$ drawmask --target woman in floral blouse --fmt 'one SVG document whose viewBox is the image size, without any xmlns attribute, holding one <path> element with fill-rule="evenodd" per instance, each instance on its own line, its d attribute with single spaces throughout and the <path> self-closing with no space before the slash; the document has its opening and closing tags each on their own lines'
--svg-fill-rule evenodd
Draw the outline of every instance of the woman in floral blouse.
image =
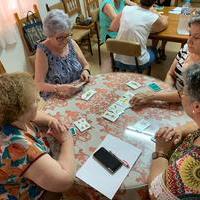
<svg viewBox="0 0 200 200">
<path fill-rule="evenodd" d="M 166 127 L 159 130 L 156 135 L 156 152 L 153 153 L 152 158 L 152 163 L 151 170 L 149 178 L 149 188 L 150 194 L 152 199 L 161 200 L 171 200 L 186 199 L 184 200 L 200 199 L 200 131 L 199 129 L 193 132 L 188 135 L 181 141 L 181 136 L 176 134 L 173 128 Z M 179 92 L 183 107 L 185 111 L 196 123 L 199 128 L 200 124 L 200 63 L 191 65 L 186 71 L 184 78 L 184 86 L 183 90 Z M 178 138 L 180 142 L 178 146 L 174 147 L 174 142 Z"/>
<path fill-rule="evenodd" d="M 31 76 L 26 73 L 13 73 L 0 76 L 0 160 L 0 199 L 5 200 L 33 200 L 44 199 L 47 194 L 45 190 L 59 193 L 67 190 L 68 188 L 73 182 L 75 170 L 75 166 L 73 146 L 73 139 L 62 124 L 54 118 L 44 113 L 37 111 L 38 92 Z M 61 145 L 60 153 L 57 160 L 53 159 L 49 154 L 49 149 L 45 141 L 44 136 L 39 129 L 38 126 L 49 126 L 49 131 L 53 137 L 55 137 Z M 54 200 L 57 198 L 53 197 Z"/>
</svg>

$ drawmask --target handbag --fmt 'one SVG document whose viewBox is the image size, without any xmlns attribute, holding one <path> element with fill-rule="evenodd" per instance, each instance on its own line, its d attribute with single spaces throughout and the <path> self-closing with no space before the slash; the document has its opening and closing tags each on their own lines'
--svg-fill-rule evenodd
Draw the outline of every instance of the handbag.
<svg viewBox="0 0 200 200">
<path fill-rule="evenodd" d="M 25 34 L 25 38 L 31 51 L 34 53 L 36 51 L 37 45 L 38 44 L 42 41 L 46 39 L 46 37 L 43 32 L 43 26 L 41 20 L 37 17 L 36 17 L 32 11 L 28 11 L 27 14 L 26 21 L 23 26 L 24 34 Z"/>
<path fill-rule="evenodd" d="M 91 17 L 89 17 L 85 19 L 84 18 L 84 17 L 80 12 L 76 18 L 76 20 L 75 20 L 77 25 L 86 26 L 90 25 L 93 21 Z"/>
</svg>

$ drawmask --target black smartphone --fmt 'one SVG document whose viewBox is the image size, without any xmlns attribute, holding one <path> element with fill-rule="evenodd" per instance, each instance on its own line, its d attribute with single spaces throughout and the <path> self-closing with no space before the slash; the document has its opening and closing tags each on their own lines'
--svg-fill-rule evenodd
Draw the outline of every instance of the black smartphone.
<svg viewBox="0 0 200 200">
<path fill-rule="evenodd" d="M 98 149 L 93 155 L 94 158 L 106 169 L 111 173 L 113 174 L 123 165 L 121 161 L 111 152 L 107 150 L 103 147 L 102 147 Z"/>
</svg>

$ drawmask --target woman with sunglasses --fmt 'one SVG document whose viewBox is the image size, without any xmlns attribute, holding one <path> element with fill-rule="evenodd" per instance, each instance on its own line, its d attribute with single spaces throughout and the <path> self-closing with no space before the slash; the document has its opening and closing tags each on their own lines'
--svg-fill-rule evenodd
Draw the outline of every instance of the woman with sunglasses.
<svg viewBox="0 0 200 200">
<path fill-rule="evenodd" d="M 156 146 L 155 151 L 152 155 L 152 162 L 149 179 L 149 188 L 151 199 L 156 200 L 174 200 L 183 199 L 187 200 L 192 199 L 200 199 L 200 129 L 193 131 L 188 135 L 176 146 L 174 144 L 174 140 L 176 139 L 176 135 L 173 128 L 166 127 L 159 130 L 156 135 Z M 184 110 L 195 122 L 199 129 L 200 125 L 200 63 L 190 66 L 185 72 L 183 80 L 184 82 L 184 86 L 182 91 L 180 94 L 182 103 Z M 170 134 L 171 140 L 166 139 Z"/>
<path fill-rule="evenodd" d="M 167 92 L 163 91 L 157 92 L 140 93 L 136 95 L 132 98 L 130 102 L 133 107 L 137 106 L 141 106 L 145 104 L 151 103 L 156 100 L 160 101 L 175 102 L 180 102 L 180 100 L 179 96 L 177 91 L 180 90 L 184 87 L 183 80 L 183 74 L 184 70 L 188 68 L 191 64 L 198 62 L 200 62 L 200 13 L 198 13 L 193 17 L 192 17 L 189 23 L 190 33 L 188 41 L 179 52 L 173 62 L 166 76 L 165 81 L 167 83 L 172 87 L 176 88 L 178 90 L 171 92 Z"/>
<path fill-rule="evenodd" d="M 79 47 L 74 40 L 71 39 L 71 23 L 68 15 L 63 12 L 65 11 L 55 9 L 49 12 L 45 18 L 43 22 L 43 29 L 47 39 L 38 45 L 36 53 L 35 68 L 35 80 L 40 91 L 41 96 L 46 99 L 55 93 L 64 95 L 71 96 L 81 90 L 80 85 L 76 86 L 70 83 L 80 79 L 84 82 L 88 82 L 90 74 L 90 67 L 83 54 Z"/>
</svg>

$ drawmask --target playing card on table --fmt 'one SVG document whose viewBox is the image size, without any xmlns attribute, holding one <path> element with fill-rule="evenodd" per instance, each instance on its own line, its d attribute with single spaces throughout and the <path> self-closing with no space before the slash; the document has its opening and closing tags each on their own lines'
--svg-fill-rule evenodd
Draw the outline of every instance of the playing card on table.
<svg viewBox="0 0 200 200">
<path fill-rule="evenodd" d="M 135 81 L 131 81 L 125 84 L 127 85 L 133 89 L 137 89 L 137 88 L 141 87 L 141 84 Z"/>
<path fill-rule="evenodd" d="M 82 132 L 90 128 L 92 126 L 85 120 L 87 119 L 82 118 L 74 122 L 74 125 Z"/>
<path fill-rule="evenodd" d="M 163 89 L 157 84 L 158 83 L 152 82 L 147 84 L 149 88 L 155 92 L 157 92 Z"/>
<path fill-rule="evenodd" d="M 123 110 L 127 110 L 126 109 L 131 107 L 130 102 L 129 104 L 129 99 L 125 98 L 120 98 L 119 100 L 114 103 L 118 105 L 121 107 L 122 107 Z"/>
<path fill-rule="evenodd" d="M 83 94 L 82 93 L 81 99 L 88 101 L 96 92 L 95 90 L 88 90 L 88 91 Z"/>
<path fill-rule="evenodd" d="M 137 131 L 142 132 L 143 131 L 151 125 L 151 122 L 150 121 L 145 119 L 140 119 L 142 120 L 137 121 L 132 128 Z"/>
<path fill-rule="evenodd" d="M 103 115 L 104 118 L 112 122 L 116 121 L 119 117 L 119 115 L 109 111 L 106 111 Z"/>
<path fill-rule="evenodd" d="M 115 113 L 113 114 L 122 115 L 120 114 L 124 113 L 124 109 L 122 109 L 122 107 L 115 103 L 111 105 L 108 109 L 108 111 Z"/>
<path fill-rule="evenodd" d="M 124 93 L 123 96 L 125 98 L 130 100 L 134 95 L 133 93 L 128 91 L 129 92 Z"/>
<path fill-rule="evenodd" d="M 72 136 L 75 136 L 77 133 L 77 129 L 78 128 L 73 127 L 69 128 L 69 130 Z"/>
</svg>

